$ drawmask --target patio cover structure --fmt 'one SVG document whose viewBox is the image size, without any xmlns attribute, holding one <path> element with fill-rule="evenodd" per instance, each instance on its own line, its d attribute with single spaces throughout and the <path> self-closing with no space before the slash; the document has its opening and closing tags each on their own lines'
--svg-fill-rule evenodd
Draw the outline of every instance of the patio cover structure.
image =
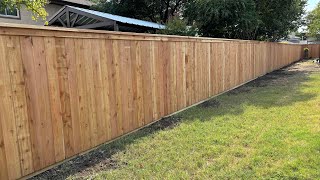
<svg viewBox="0 0 320 180">
<path fill-rule="evenodd" d="M 108 30 L 120 31 L 137 32 L 145 32 L 151 30 L 163 29 L 166 27 L 160 24 L 131 18 L 105 13 L 97 11 L 91 10 L 70 6 L 65 6 L 57 12 L 49 21 L 48 26 L 61 26 L 69 28 L 91 29 Z"/>
</svg>

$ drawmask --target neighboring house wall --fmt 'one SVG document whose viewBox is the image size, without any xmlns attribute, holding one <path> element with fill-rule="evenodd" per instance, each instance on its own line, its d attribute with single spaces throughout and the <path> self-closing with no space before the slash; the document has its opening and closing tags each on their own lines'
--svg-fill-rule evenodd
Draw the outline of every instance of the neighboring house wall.
<svg viewBox="0 0 320 180">
<path fill-rule="evenodd" d="M 0 16 L 0 22 L 7 23 L 14 23 L 23 24 L 40 25 L 44 25 L 45 21 L 41 19 L 41 18 L 36 21 L 32 20 L 32 14 L 31 12 L 26 10 L 25 6 L 22 6 L 20 10 L 20 16 L 19 18 L 15 18 L 7 17 Z M 50 4 L 48 4 L 45 8 L 48 14 L 47 20 L 48 19 L 52 16 L 59 10 L 63 7 L 62 5 Z"/>
</svg>

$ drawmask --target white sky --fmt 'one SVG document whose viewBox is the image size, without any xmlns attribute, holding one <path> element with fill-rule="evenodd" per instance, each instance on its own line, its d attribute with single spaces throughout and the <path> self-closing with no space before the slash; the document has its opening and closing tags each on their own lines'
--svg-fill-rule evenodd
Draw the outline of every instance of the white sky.
<svg viewBox="0 0 320 180">
<path fill-rule="evenodd" d="M 306 9 L 308 11 L 312 11 L 320 1 L 320 0 L 308 0 L 308 5 Z"/>
</svg>

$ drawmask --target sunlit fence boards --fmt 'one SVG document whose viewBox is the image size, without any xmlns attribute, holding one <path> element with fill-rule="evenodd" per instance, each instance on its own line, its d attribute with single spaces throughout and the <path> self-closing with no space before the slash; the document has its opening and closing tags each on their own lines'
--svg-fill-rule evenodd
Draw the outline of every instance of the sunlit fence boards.
<svg viewBox="0 0 320 180">
<path fill-rule="evenodd" d="M 16 179 L 33 173 L 137 129 L 194 104 L 213 96 L 226 91 L 274 70 L 278 69 L 302 58 L 304 46 L 252 41 L 184 37 L 82 30 L 13 25 L 0 25 L 0 179 Z M 319 56 L 319 46 L 309 46 L 314 56 Z"/>
</svg>

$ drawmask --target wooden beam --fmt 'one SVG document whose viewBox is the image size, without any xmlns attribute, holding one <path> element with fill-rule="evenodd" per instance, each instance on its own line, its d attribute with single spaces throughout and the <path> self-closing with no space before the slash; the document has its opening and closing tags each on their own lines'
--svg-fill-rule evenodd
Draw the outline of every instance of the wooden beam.
<svg viewBox="0 0 320 180">
<path fill-rule="evenodd" d="M 71 7 L 67 7 L 68 11 L 74 13 L 85 16 L 91 18 L 96 19 L 102 21 L 106 21 L 106 18 L 101 18 L 103 17 L 98 16 L 88 13 L 75 9 Z"/>
<path fill-rule="evenodd" d="M 49 27 L 51 25 L 63 15 L 66 11 L 66 7 L 62 8 L 64 9 L 60 9 L 53 17 L 55 17 L 49 21 L 48 23 Z"/>
<path fill-rule="evenodd" d="M 66 13 L 67 27 L 70 28 L 71 27 L 70 24 L 70 14 L 68 9 L 67 8 Z"/>
<path fill-rule="evenodd" d="M 79 23 L 80 25 L 83 25 L 84 22 L 85 22 L 86 20 L 83 21 L 83 19 L 86 19 L 87 17 L 84 16 L 83 15 L 81 17 L 78 17 L 78 20 L 76 22 Z M 80 16 L 80 15 L 79 15 Z M 81 23 L 81 24 L 80 23 Z"/>
<path fill-rule="evenodd" d="M 75 24 L 78 19 L 79 15 L 80 14 L 76 14 L 76 16 L 74 20 L 71 25 L 71 27 L 74 27 Z"/>
<path fill-rule="evenodd" d="M 101 27 L 108 26 L 112 25 L 114 23 L 106 22 L 99 22 L 101 23 L 89 24 L 85 25 L 76 27 L 76 28 L 83 29 L 90 29 L 97 28 Z"/>
<path fill-rule="evenodd" d="M 119 31 L 119 26 L 115 20 L 113 26 L 114 24 L 114 31 Z"/>
<path fill-rule="evenodd" d="M 59 22 L 64 26 L 62 27 L 67 27 L 65 23 L 62 21 L 60 17 L 58 18 Z"/>
</svg>

